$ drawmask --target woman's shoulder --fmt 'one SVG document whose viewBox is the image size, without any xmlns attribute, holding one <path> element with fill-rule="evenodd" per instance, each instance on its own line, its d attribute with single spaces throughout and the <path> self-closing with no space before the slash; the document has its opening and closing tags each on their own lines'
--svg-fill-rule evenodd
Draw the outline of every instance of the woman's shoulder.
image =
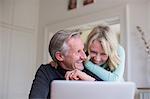
<svg viewBox="0 0 150 99">
<path fill-rule="evenodd" d="M 121 44 L 120 46 L 119 44 L 118 49 L 123 50 L 124 50 L 124 48 Z"/>
<path fill-rule="evenodd" d="M 120 45 L 119 44 L 118 52 L 119 58 L 120 56 L 123 60 L 125 57 L 125 49 Z"/>
<path fill-rule="evenodd" d="M 118 49 L 118 53 L 124 53 L 125 51 L 123 47 L 124 46 L 119 45 Z"/>
</svg>

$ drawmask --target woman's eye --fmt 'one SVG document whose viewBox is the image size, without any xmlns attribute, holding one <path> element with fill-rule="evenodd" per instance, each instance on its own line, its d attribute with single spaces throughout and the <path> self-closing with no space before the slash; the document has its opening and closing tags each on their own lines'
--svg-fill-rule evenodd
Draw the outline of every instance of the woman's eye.
<svg viewBox="0 0 150 99">
<path fill-rule="evenodd" d="M 92 54 L 98 54 L 94 51 L 89 52 Z"/>
<path fill-rule="evenodd" d="M 101 53 L 101 55 L 105 56 L 107 54 L 105 53 Z"/>
</svg>

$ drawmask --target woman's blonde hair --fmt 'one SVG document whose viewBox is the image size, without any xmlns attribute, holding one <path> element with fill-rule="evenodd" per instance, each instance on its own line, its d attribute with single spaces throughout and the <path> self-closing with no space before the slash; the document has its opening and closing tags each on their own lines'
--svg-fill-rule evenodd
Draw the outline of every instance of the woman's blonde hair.
<svg viewBox="0 0 150 99">
<path fill-rule="evenodd" d="M 92 43 L 94 40 L 98 40 L 101 43 L 102 47 L 107 55 L 108 55 L 108 59 L 106 63 L 108 64 L 110 71 L 111 71 L 115 70 L 120 62 L 120 59 L 117 52 L 118 46 L 119 46 L 117 38 L 115 34 L 110 30 L 109 26 L 100 25 L 98 26 L 97 26 L 92 30 L 88 36 L 87 41 L 86 47 L 88 51 L 88 53 L 90 53 L 89 48 L 89 47 Z"/>
</svg>

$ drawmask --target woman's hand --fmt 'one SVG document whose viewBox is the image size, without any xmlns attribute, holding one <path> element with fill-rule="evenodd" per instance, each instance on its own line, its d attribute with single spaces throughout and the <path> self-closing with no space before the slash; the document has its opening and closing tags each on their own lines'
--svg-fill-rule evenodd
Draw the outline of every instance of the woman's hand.
<svg viewBox="0 0 150 99">
<path fill-rule="evenodd" d="M 87 73 L 80 71 L 82 70 L 74 69 L 76 70 L 68 71 L 66 72 L 65 76 L 66 80 L 82 80 L 91 81 L 95 81 L 95 78 L 92 77 L 86 74 Z"/>
</svg>

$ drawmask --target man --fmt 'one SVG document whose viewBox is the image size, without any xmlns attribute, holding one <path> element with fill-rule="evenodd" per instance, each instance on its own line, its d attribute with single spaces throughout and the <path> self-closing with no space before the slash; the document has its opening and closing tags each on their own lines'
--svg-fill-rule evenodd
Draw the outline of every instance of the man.
<svg viewBox="0 0 150 99">
<path fill-rule="evenodd" d="M 54 66 L 50 65 L 52 64 L 41 65 L 37 71 L 36 75 L 35 76 L 29 96 L 29 99 L 50 99 L 50 90 L 51 82 L 54 80 L 92 80 L 90 81 L 98 80 L 102 80 L 100 79 L 89 71 L 84 69 L 83 62 L 86 58 L 86 56 L 83 50 L 84 48 L 83 42 L 82 41 L 80 37 L 81 32 L 65 30 L 60 30 L 62 31 L 58 31 L 52 38 L 49 45 L 49 52 L 54 62 L 58 64 Z"/>
</svg>

